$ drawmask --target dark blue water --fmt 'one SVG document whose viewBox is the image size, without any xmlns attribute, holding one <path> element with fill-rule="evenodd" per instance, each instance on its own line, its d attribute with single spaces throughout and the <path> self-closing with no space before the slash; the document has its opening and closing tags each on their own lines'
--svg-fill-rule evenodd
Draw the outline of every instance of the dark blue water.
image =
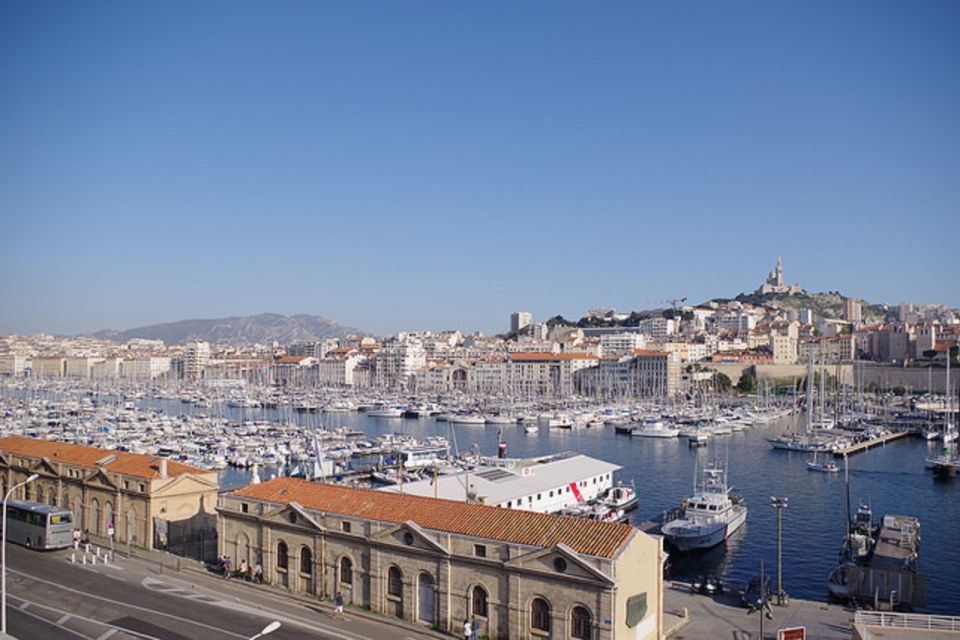
<svg viewBox="0 0 960 640">
<path fill-rule="evenodd" d="M 611 428 L 569 431 L 541 429 L 538 434 L 528 435 L 518 426 L 501 427 L 510 457 L 523 457 L 570 450 L 622 465 L 616 477 L 626 482 L 635 482 L 641 503 L 632 520 L 637 524 L 677 505 L 692 490 L 695 465 L 717 457 L 728 462 L 730 481 L 746 500 L 749 508 L 747 524 L 724 545 L 707 552 L 690 553 L 674 552 L 670 565 L 671 578 L 686 579 L 705 573 L 720 573 L 728 582 L 743 583 L 757 572 L 762 558 L 768 573 L 776 575 L 776 511 L 769 502 L 772 496 L 787 497 L 790 505 L 783 512 L 783 587 L 792 597 L 826 600 L 826 578 L 835 563 L 845 527 L 845 496 L 843 474 L 812 473 L 805 468 L 808 455 L 772 450 L 765 438 L 785 430 L 787 421 L 715 439 L 708 447 L 690 449 L 684 439 L 650 439 L 616 435 Z M 929 445 L 920 439 L 906 439 L 849 457 L 851 503 L 869 502 L 876 517 L 889 513 L 919 516 L 921 523 L 922 541 L 919 567 L 928 577 L 928 607 L 930 613 L 955 614 L 960 611 L 960 548 L 956 542 L 960 517 L 960 481 L 937 481 L 923 468 Z M 358 428 L 370 436 L 400 431 L 413 436 L 436 435 L 451 436 L 451 425 L 431 419 L 377 419 L 354 413 L 322 417 L 329 428 L 344 425 Z M 477 443 L 484 452 L 495 456 L 498 426 L 456 426 L 453 433 L 461 453 Z M 226 480 L 240 480 L 236 472 L 227 472 Z M 268 418 L 277 412 L 264 411 L 262 415 Z"/>
</svg>

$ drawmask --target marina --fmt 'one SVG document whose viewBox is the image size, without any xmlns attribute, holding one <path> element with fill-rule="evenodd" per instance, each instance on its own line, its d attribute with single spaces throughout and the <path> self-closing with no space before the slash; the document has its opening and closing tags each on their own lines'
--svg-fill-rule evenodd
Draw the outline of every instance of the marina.
<svg viewBox="0 0 960 640">
<path fill-rule="evenodd" d="M 3 388 L 4 429 L 11 429 L 19 406 L 49 404 L 28 421 L 17 423 L 36 436 L 88 437 L 102 445 L 165 449 L 156 454 L 186 455 L 218 465 L 222 487 L 247 484 L 255 472 L 265 479 L 297 470 L 309 474 L 313 460 L 308 433 L 319 433 L 325 456 L 340 467 L 327 466 L 328 478 L 352 481 L 370 477 L 361 460 L 374 467 L 399 443 L 446 443 L 452 456 L 481 455 L 495 459 L 502 443 L 511 458 L 523 459 L 571 451 L 618 466 L 611 481 L 636 486 L 637 509 L 625 515 L 637 526 L 676 509 L 678 500 L 690 494 L 690 480 L 699 468 L 720 457 L 733 471 L 737 489 L 751 509 L 745 523 L 724 542 L 704 551 L 672 551 L 667 569 L 669 578 L 686 583 L 700 575 L 720 575 L 727 585 L 745 584 L 756 573 L 759 560 L 775 567 L 776 512 L 768 506 L 770 495 L 790 496 L 790 508 L 783 511 L 783 584 L 790 596 L 824 602 L 828 597 L 827 578 L 836 565 L 838 542 L 843 539 L 845 521 L 842 473 L 808 473 L 809 453 L 774 450 L 766 440 L 790 432 L 803 416 L 784 410 L 772 420 L 762 419 L 762 406 L 725 407 L 722 412 L 738 413 L 750 426 L 712 431 L 707 446 L 690 447 L 682 433 L 672 438 L 637 438 L 616 432 L 619 423 L 642 424 L 643 418 L 685 410 L 690 421 L 697 413 L 696 407 L 524 406 L 515 408 L 516 424 L 458 424 L 440 419 L 436 413 L 459 413 L 453 402 L 416 418 L 376 417 L 354 408 L 326 412 L 321 408 L 336 401 L 347 407 L 347 399 L 314 398 L 318 411 L 295 411 L 283 397 L 274 398 L 276 408 L 265 407 L 258 393 L 249 394 L 261 407 L 229 406 L 210 392 L 198 403 L 182 402 L 176 390 L 112 395 L 101 390 L 97 403 L 81 401 L 86 391 L 53 388 Z M 924 556 L 919 565 L 927 576 L 925 613 L 953 614 L 960 609 L 960 589 L 953 578 L 960 573 L 960 555 L 953 540 L 955 522 L 960 521 L 955 482 L 936 481 L 923 464 L 943 443 L 902 436 L 848 458 L 853 500 L 869 501 L 876 513 L 907 513 L 923 522 Z M 229 442 L 240 443 L 255 459 L 230 456 Z M 569 417 L 570 428 L 549 425 L 559 413 Z M 430 473 L 411 468 L 429 485 Z M 82 430 L 70 429 L 80 419 Z M 703 418 L 719 413 L 713 408 Z M 761 419 L 749 420 L 752 411 Z"/>
</svg>

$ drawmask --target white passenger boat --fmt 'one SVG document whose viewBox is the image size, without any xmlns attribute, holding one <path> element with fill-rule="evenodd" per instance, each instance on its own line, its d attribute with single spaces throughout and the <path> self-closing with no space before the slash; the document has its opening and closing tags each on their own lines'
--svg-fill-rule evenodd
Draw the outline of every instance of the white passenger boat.
<svg viewBox="0 0 960 640">
<path fill-rule="evenodd" d="M 680 433 L 678 428 L 668 426 L 663 420 L 655 419 L 657 420 L 646 420 L 640 425 L 631 429 L 630 435 L 634 437 L 671 438 L 675 438 Z"/>
<path fill-rule="evenodd" d="M 727 487 L 726 470 L 715 464 L 705 467 L 702 471 L 694 494 L 686 500 L 682 516 L 663 525 L 662 532 L 669 543 L 679 550 L 704 549 L 712 547 L 722 542 L 743 525 L 747 515 L 747 506 Z"/>
</svg>

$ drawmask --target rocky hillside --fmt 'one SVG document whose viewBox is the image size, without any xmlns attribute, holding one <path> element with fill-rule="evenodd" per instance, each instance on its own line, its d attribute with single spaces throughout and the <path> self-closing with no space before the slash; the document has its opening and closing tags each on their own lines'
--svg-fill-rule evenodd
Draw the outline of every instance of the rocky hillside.
<svg viewBox="0 0 960 640">
<path fill-rule="evenodd" d="M 253 316 L 245 316 L 214 319 L 197 319 L 140 327 L 123 331 L 107 330 L 96 332 L 93 336 L 123 342 L 134 338 L 159 339 L 170 345 L 181 344 L 193 340 L 201 340 L 216 344 L 269 344 L 275 341 L 282 344 L 294 342 L 316 340 L 327 337 L 340 337 L 348 335 L 364 335 L 364 331 L 343 325 L 323 317 L 303 314 L 288 316 L 267 313 Z"/>
<path fill-rule="evenodd" d="M 774 294 L 761 295 L 755 294 L 742 294 L 737 296 L 736 300 L 753 304 L 770 306 L 785 309 L 810 309 L 817 316 L 827 318 L 842 318 L 844 313 L 844 307 L 847 297 L 838 292 L 828 292 L 824 293 L 805 293 L 798 295 Z M 863 319 L 866 324 L 893 321 L 896 317 L 896 309 L 883 305 L 874 304 L 861 300 Z"/>
</svg>

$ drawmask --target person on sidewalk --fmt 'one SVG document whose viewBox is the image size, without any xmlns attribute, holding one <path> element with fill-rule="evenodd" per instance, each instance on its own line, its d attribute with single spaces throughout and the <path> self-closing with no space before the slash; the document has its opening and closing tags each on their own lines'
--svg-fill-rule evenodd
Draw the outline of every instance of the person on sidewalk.
<svg viewBox="0 0 960 640">
<path fill-rule="evenodd" d="M 472 640 L 473 631 L 472 626 L 470 620 L 464 620 L 463 627 L 464 640 Z"/>
<path fill-rule="evenodd" d="M 255 566 L 253 570 L 253 579 L 255 583 L 262 584 L 263 580 L 263 571 L 261 563 L 258 561 Z"/>
<path fill-rule="evenodd" d="M 479 629 L 480 625 L 478 620 L 474 615 L 471 620 L 471 640 L 478 640 L 479 634 Z"/>
<path fill-rule="evenodd" d="M 231 571 L 231 561 L 229 557 L 225 554 L 223 558 L 223 577 L 229 579 Z"/>
<path fill-rule="evenodd" d="M 238 575 L 242 580 L 246 580 L 248 576 L 248 566 L 244 557 L 240 561 L 238 568 Z"/>
<path fill-rule="evenodd" d="M 345 619 L 344 614 L 344 601 L 342 593 L 338 591 L 335 597 L 335 616 L 343 620 Z"/>
</svg>

